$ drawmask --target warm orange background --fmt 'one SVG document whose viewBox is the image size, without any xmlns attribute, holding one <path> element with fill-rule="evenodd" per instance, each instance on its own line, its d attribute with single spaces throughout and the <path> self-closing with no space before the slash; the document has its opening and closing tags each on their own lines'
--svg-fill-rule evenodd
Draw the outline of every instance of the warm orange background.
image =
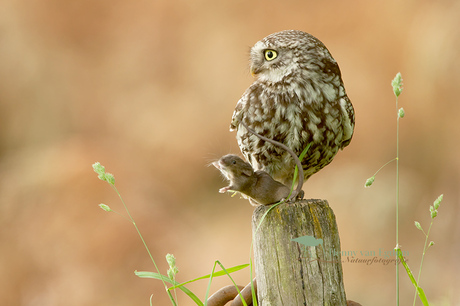
<svg viewBox="0 0 460 306">
<path fill-rule="evenodd" d="M 170 305 L 159 281 L 136 278 L 132 271 L 154 269 L 132 225 L 114 213 L 105 213 L 97 205 L 102 202 L 123 213 L 122 205 L 108 184 L 98 180 L 90 165 L 98 160 L 117 178 L 117 184 L 162 271 L 166 272 L 164 255 L 174 253 L 180 272 L 177 277 L 180 282 L 209 273 L 216 259 L 228 267 L 249 262 L 252 208 L 247 201 L 217 193 L 226 183 L 209 163 L 227 152 L 239 153 L 234 134 L 227 129 L 236 102 L 252 81 L 247 60 L 249 46 L 270 33 L 286 29 L 300 29 L 311 33 L 324 42 L 340 65 L 346 88 L 357 114 L 354 140 L 330 165 L 303 185 L 307 197 L 327 199 L 336 213 L 343 251 L 369 251 L 391 251 L 395 245 L 395 163 L 381 171 L 371 189 L 363 188 L 364 182 L 383 164 L 395 157 L 396 108 L 390 82 L 399 70 L 404 77 L 404 90 L 399 102 L 407 114 L 401 121 L 401 180 L 400 243 L 407 252 L 412 271 L 417 272 L 425 236 L 412 225 L 416 219 L 427 230 L 430 220 L 428 207 L 441 192 L 445 196 L 429 238 L 437 243 L 426 254 L 421 284 L 433 305 L 459 305 L 460 241 L 459 211 L 460 145 L 459 99 L 460 71 L 460 2 L 456 1 L 212 1 L 163 0 L 159 1 L 41 1 L 3 0 L 0 17 L 0 305 L 148 305 L 149 296 L 154 293 L 154 305 Z M 343 263 L 344 279 L 348 298 L 369 305 L 395 305 L 395 266 Z M 403 271 L 401 275 L 401 305 L 411 305 L 414 289 Z M 202 299 L 206 293 L 206 280 L 189 286 Z M 233 275 L 240 285 L 249 282 L 248 268 Z M 212 292 L 231 282 L 225 277 L 213 282 Z M 179 305 L 193 305 L 185 296 L 179 294 Z"/>
</svg>

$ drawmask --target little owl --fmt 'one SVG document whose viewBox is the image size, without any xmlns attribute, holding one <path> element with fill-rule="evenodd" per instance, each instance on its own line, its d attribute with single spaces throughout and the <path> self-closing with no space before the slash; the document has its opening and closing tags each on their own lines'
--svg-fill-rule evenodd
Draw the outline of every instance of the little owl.
<svg viewBox="0 0 460 306">
<path fill-rule="evenodd" d="M 250 68 L 255 81 L 245 92 L 237 104 L 232 119 L 230 130 L 237 130 L 237 140 L 242 153 L 255 170 L 265 170 L 275 179 L 288 186 L 292 184 L 295 166 L 293 158 L 283 149 L 262 140 L 250 132 L 243 126 L 242 122 L 259 134 L 282 143 L 292 149 L 298 157 L 309 143 L 310 147 L 302 163 L 305 180 L 320 170 L 331 162 L 339 149 L 346 147 L 351 141 L 355 123 L 353 107 L 345 91 L 338 65 L 322 42 L 308 33 L 294 30 L 288 30 L 269 35 L 254 45 L 250 52 Z"/>
</svg>

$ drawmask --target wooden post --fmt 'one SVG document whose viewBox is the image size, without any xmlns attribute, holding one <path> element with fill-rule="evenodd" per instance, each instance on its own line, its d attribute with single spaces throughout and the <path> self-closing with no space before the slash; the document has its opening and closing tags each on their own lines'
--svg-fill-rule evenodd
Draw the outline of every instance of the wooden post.
<svg viewBox="0 0 460 306">
<path fill-rule="evenodd" d="M 284 203 L 275 207 L 263 218 L 264 214 L 271 206 L 258 206 L 253 213 L 254 260 L 255 270 L 258 286 L 257 292 L 259 305 L 263 306 L 330 305 L 338 305 L 343 306 L 347 305 L 343 282 L 339 235 L 334 213 L 326 200 L 304 200 L 290 204 Z"/>
</svg>

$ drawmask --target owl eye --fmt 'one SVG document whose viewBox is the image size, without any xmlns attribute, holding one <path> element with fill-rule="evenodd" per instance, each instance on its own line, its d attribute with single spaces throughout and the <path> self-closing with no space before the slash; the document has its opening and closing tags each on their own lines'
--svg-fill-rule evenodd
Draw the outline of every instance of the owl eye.
<svg viewBox="0 0 460 306">
<path fill-rule="evenodd" d="M 264 53 L 265 59 L 268 61 L 274 60 L 277 56 L 278 55 L 276 51 L 274 50 L 267 49 L 269 50 L 265 50 Z"/>
</svg>

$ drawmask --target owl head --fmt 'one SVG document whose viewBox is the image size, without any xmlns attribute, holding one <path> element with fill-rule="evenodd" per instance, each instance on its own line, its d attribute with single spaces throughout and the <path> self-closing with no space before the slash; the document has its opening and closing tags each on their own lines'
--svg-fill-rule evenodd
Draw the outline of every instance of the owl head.
<svg viewBox="0 0 460 306">
<path fill-rule="evenodd" d="M 330 81 L 329 77 L 333 75 L 341 75 L 337 64 L 323 43 L 313 36 L 305 32 L 294 30 L 288 30 L 269 35 L 256 43 L 251 49 L 250 54 L 251 73 L 259 80 L 272 83 L 289 82 L 294 79 L 298 81 L 304 80 L 317 81 Z"/>
</svg>

